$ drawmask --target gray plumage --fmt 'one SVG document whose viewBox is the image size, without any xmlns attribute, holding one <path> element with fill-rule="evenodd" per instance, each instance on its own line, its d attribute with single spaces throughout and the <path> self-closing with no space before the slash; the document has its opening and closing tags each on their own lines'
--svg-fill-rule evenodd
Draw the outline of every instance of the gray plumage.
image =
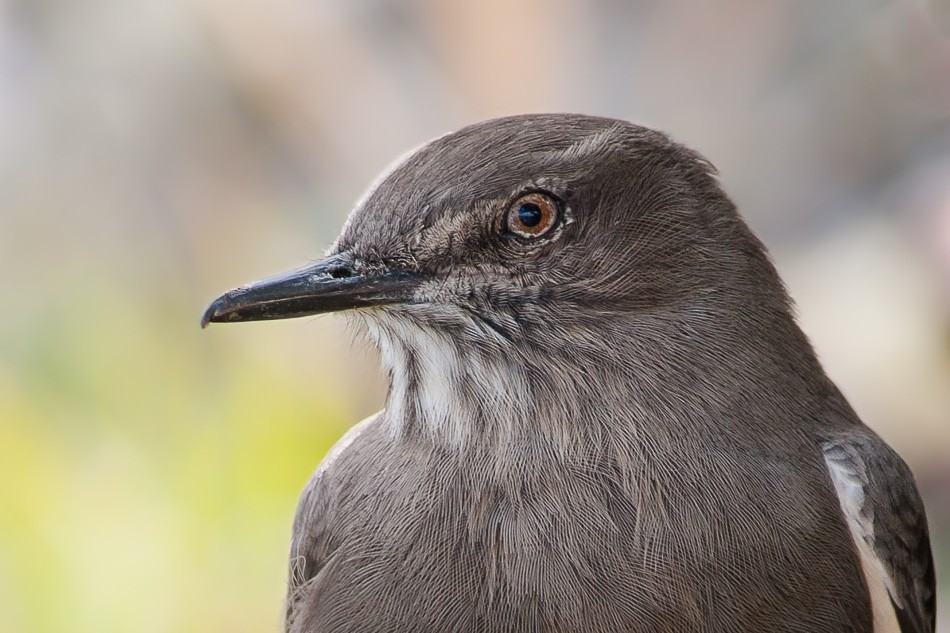
<svg viewBox="0 0 950 633">
<path fill-rule="evenodd" d="M 376 341 L 391 382 L 385 410 L 353 428 L 328 455 L 303 492 L 293 529 L 286 630 L 297 633 L 364 631 L 657 632 L 933 632 L 934 577 L 925 516 L 912 476 L 900 458 L 861 422 L 826 375 L 793 318 L 789 298 L 762 245 L 744 224 L 706 160 L 660 133 L 617 120 L 574 115 L 528 115 L 488 121 L 436 139 L 402 161 L 359 203 L 326 260 L 303 270 L 232 291 L 211 304 L 205 322 L 277 318 L 353 308 L 346 317 Z M 539 204 L 556 219 L 536 237 Z"/>
</svg>

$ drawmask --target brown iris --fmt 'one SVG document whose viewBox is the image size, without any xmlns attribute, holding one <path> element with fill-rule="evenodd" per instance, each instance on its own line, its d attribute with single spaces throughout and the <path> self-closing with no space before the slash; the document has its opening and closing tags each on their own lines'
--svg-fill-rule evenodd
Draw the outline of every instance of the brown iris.
<svg viewBox="0 0 950 633">
<path fill-rule="evenodd" d="M 543 235 L 549 231 L 556 225 L 559 213 L 557 202 L 549 196 L 543 193 L 536 192 L 524 195 L 515 201 L 509 209 L 506 221 L 507 230 L 523 238 L 535 238 Z"/>
</svg>

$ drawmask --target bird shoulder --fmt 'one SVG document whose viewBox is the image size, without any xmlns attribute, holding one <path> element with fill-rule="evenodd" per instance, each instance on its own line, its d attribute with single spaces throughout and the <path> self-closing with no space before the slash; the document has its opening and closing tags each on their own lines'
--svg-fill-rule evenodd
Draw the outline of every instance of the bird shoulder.
<svg viewBox="0 0 950 633">
<path fill-rule="evenodd" d="M 332 514 L 334 505 L 333 494 L 329 493 L 325 484 L 341 456 L 348 450 L 357 438 L 379 422 L 384 412 L 379 412 L 352 426 L 330 449 L 311 477 L 301 493 L 293 525 L 293 536 L 290 555 L 286 617 L 288 631 L 298 601 L 308 585 L 317 575 L 326 563 L 329 552 L 328 515 Z"/>
</svg>

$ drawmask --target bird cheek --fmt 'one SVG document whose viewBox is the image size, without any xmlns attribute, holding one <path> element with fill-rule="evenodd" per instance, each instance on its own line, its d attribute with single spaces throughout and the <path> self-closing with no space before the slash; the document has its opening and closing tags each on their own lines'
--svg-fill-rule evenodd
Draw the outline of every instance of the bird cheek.
<svg viewBox="0 0 950 633">
<path fill-rule="evenodd" d="M 416 291 L 415 297 L 417 302 L 421 304 L 436 304 L 453 302 L 458 293 L 458 280 L 452 275 L 439 275 L 437 274 L 421 284 Z"/>
</svg>

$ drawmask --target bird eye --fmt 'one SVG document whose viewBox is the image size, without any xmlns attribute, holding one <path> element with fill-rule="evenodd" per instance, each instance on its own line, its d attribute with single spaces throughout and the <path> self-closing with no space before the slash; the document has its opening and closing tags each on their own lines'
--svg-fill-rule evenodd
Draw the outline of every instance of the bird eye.
<svg viewBox="0 0 950 633">
<path fill-rule="evenodd" d="M 515 201 L 509 209 L 506 222 L 507 230 L 521 237 L 528 238 L 536 238 L 548 232 L 557 222 L 558 216 L 558 206 L 556 201 L 546 194 L 536 192 L 527 194 Z"/>
</svg>

